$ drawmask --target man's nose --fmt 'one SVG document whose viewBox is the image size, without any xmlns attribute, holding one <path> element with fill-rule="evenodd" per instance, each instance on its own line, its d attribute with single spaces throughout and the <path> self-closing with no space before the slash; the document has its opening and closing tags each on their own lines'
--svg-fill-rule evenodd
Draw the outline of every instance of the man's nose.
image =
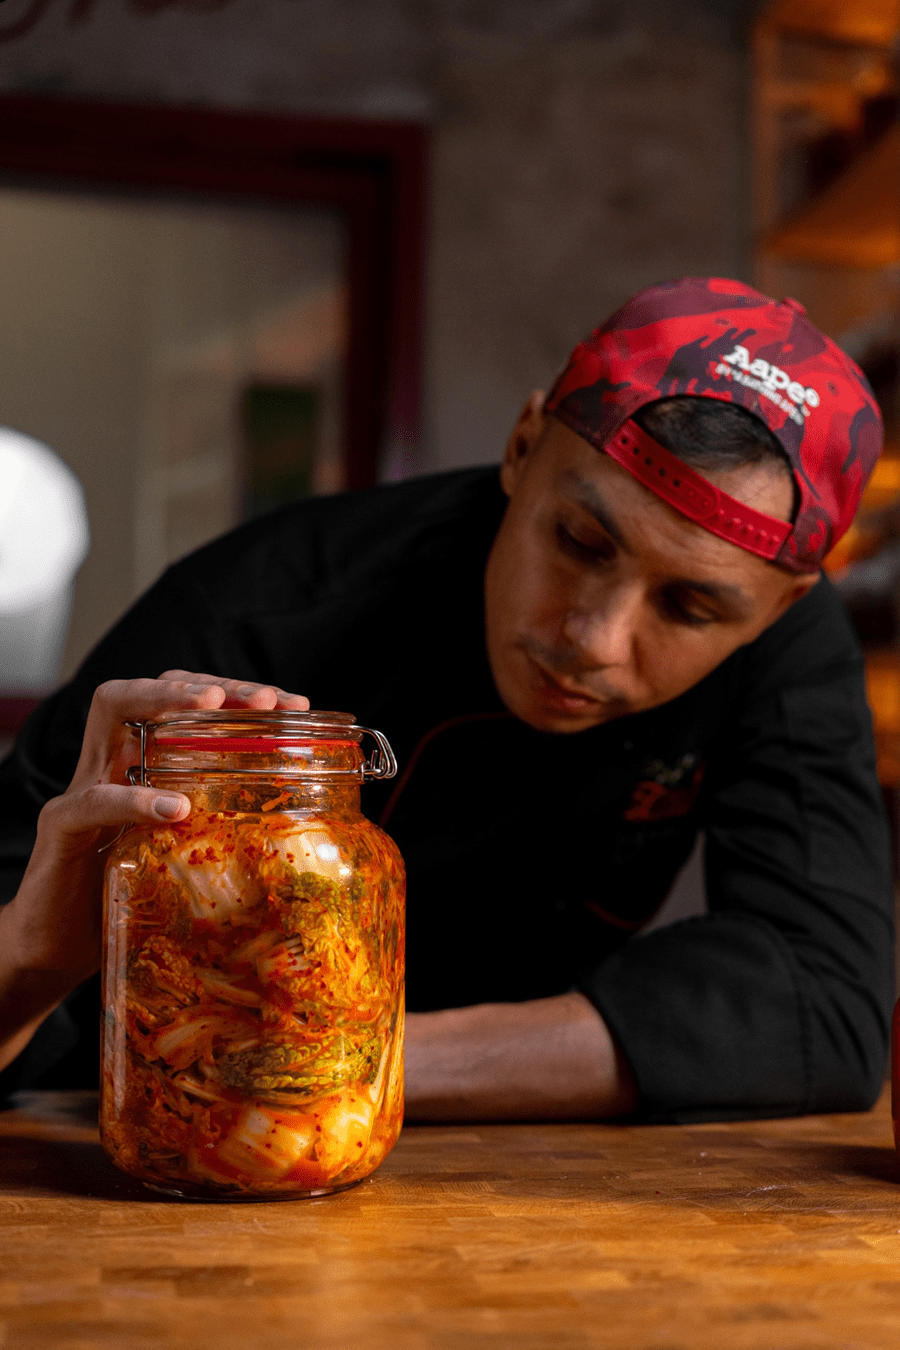
<svg viewBox="0 0 900 1350">
<path fill-rule="evenodd" d="M 594 595 L 589 603 L 584 603 L 569 610 L 563 623 L 563 635 L 567 642 L 579 650 L 586 665 L 597 667 L 627 667 L 632 664 L 641 603 L 641 597 L 637 592 L 625 587 L 614 587 L 600 596 Z"/>
</svg>

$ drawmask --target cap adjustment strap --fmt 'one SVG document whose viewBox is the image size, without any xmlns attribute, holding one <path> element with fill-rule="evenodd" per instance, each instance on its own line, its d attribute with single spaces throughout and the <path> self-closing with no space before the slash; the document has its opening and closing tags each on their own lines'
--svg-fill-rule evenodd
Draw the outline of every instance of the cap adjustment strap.
<svg viewBox="0 0 900 1350">
<path fill-rule="evenodd" d="M 722 491 L 687 466 L 646 433 L 629 418 L 603 447 L 606 453 L 665 502 L 715 535 L 767 560 L 774 560 L 792 531 L 791 524 L 755 510 Z"/>
</svg>

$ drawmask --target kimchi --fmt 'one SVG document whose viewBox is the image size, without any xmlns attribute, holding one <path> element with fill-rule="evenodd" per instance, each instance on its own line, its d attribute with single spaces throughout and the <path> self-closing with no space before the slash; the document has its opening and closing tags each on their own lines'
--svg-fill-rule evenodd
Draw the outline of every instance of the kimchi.
<svg viewBox="0 0 900 1350">
<path fill-rule="evenodd" d="M 240 809 L 222 809 L 223 784 L 207 790 L 201 775 L 193 785 L 191 816 L 169 827 L 133 827 L 116 846 L 108 864 L 105 891 L 104 1021 L 101 1126 L 104 1147 L 118 1167 L 152 1185 L 184 1195 L 271 1197 L 328 1192 L 352 1185 L 372 1172 L 396 1142 L 402 1119 L 404 873 L 393 841 L 350 807 L 335 809 L 335 787 L 327 793 L 329 810 L 297 809 L 296 787 L 263 801 L 266 790 L 240 788 L 227 799 Z"/>
</svg>

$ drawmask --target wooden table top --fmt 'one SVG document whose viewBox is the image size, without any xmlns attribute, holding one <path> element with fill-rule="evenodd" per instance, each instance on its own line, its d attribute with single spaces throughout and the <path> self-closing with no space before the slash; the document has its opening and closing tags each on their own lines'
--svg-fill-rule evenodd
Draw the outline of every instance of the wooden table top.
<svg viewBox="0 0 900 1350">
<path fill-rule="evenodd" d="M 154 1195 L 114 1171 L 99 1150 L 92 1093 L 27 1094 L 0 1116 L 0 1347 L 4 1350 L 141 1350 L 152 1347 L 204 1350 L 581 1350 L 895 1350 L 900 1346 L 900 1167 L 893 1147 L 887 1098 L 872 1113 L 743 1124 L 659 1127 L 588 1125 L 409 1127 L 380 1171 L 357 1189 L 325 1199 L 275 1203 L 187 1203 Z"/>
</svg>

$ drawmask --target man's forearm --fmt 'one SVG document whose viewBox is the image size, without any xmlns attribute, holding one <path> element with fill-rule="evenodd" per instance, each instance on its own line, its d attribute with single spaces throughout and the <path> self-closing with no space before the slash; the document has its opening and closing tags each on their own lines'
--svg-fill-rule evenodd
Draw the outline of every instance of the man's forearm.
<svg viewBox="0 0 900 1350">
<path fill-rule="evenodd" d="M 637 1089 L 626 1061 L 596 1009 L 582 994 L 574 993 L 518 1004 L 490 1004 L 408 1016 L 406 1051 L 406 1118 L 430 1120 L 596 1119 L 629 1115 L 637 1106 Z"/>
<path fill-rule="evenodd" d="M 0 908 L 0 1071 L 12 1062 L 25 1047 L 41 1023 L 78 983 L 78 974 L 50 969 L 29 969 L 20 964 L 12 909 L 8 905 Z"/>
</svg>

